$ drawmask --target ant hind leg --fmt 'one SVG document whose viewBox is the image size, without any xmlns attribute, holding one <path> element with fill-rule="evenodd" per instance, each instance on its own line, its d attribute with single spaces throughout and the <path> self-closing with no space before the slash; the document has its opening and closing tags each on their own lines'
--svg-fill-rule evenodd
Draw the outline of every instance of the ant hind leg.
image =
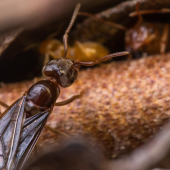
<svg viewBox="0 0 170 170">
<path fill-rule="evenodd" d="M 49 130 L 51 132 L 56 135 L 60 134 L 66 136 L 66 137 L 70 137 L 70 136 L 63 132 L 58 131 L 55 129 L 47 125 L 45 125 L 45 129 Z"/>
</svg>

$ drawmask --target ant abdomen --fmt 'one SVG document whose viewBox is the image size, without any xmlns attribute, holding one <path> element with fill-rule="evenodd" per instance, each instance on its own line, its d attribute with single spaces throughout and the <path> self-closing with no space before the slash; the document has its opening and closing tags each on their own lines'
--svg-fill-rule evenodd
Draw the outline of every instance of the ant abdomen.
<svg viewBox="0 0 170 170">
<path fill-rule="evenodd" d="M 27 95 L 26 100 L 25 110 L 27 114 L 27 117 L 29 117 L 41 111 L 44 111 L 51 107 L 56 101 L 59 96 L 60 92 L 59 86 L 54 82 L 50 80 L 43 80 L 38 82 L 29 88 Z"/>
</svg>

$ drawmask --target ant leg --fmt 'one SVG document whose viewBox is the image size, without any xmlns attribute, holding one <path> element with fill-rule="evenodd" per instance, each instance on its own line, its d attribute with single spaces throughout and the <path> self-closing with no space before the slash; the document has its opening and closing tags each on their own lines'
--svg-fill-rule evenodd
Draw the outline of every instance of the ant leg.
<svg viewBox="0 0 170 170">
<path fill-rule="evenodd" d="M 9 107 L 10 106 L 5 103 L 1 101 L 0 100 L 0 105 L 6 108 L 7 108 Z"/>
<path fill-rule="evenodd" d="M 48 52 L 46 54 L 45 52 L 44 63 L 43 65 L 46 65 L 47 61 L 48 63 L 50 59 L 50 56 Z"/>
<path fill-rule="evenodd" d="M 54 106 L 61 106 L 66 105 L 70 103 L 78 98 L 80 98 L 82 96 L 83 92 L 82 91 L 79 95 L 75 95 L 68 99 L 64 101 L 60 102 L 54 104 Z M 70 137 L 70 136 L 62 132 L 56 130 L 56 129 L 49 127 L 51 126 L 45 125 L 45 129 L 46 129 L 55 134 L 56 135 L 60 134 L 64 135 L 68 137 Z"/>
<path fill-rule="evenodd" d="M 71 137 L 65 133 L 58 131 L 56 129 L 49 127 L 51 126 L 45 125 L 45 129 L 46 129 L 55 134 L 56 135 L 61 134 L 67 137 Z"/>
<path fill-rule="evenodd" d="M 81 92 L 80 95 L 75 95 L 70 98 L 67 100 L 60 102 L 54 104 L 54 106 L 61 106 L 66 105 L 70 103 L 78 98 L 80 98 L 82 96 L 83 92 Z M 50 131 L 56 135 L 60 134 L 65 135 L 65 136 L 70 137 L 70 136 L 62 132 L 56 130 L 56 129 L 49 127 L 51 126 L 45 125 L 45 129 L 46 129 Z"/>
<path fill-rule="evenodd" d="M 139 13 L 140 15 L 150 14 L 161 13 L 170 13 L 170 9 L 166 8 L 164 8 L 160 9 L 156 10 L 158 9 L 153 10 L 155 9 L 151 10 L 140 10 Z M 139 15 L 138 14 L 138 12 L 135 11 L 135 12 L 130 13 L 129 16 L 132 17 Z"/>
<path fill-rule="evenodd" d="M 68 99 L 64 101 L 55 103 L 54 106 L 61 106 L 66 105 L 79 98 L 83 95 L 83 93 L 82 91 L 79 95 L 75 95 Z"/>
<path fill-rule="evenodd" d="M 75 95 L 68 99 L 64 101 L 55 103 L 55 106 L 61 106 L 66 105 L 79 98 L 83 95 L 83 93 L 82 91 L 79 95 Z M 1 101 L 0 100 L 0 105 L 6 108 L 10 107 L 5 103 Z"/>
<path fill-rule="evenodd" d="M 40 45 L 36 43 L 29 45 L 25 47 L 22 51 L 27 51 L 31 49 L 36 48 Z"/>
<path fill-rule="evenodd" d="M 165 53 L 166 49 L 167 43 L 169 32 L 169 25 L 167 24 L 165 24 L 163 33 L 160 44 L 160 52 L 161 54 Z"/>
<path fill-rule="evenodd" d="M 6 109 L 10 107 L 5 103 L 1 101 L 0 102 L 0 117 L 2 114 L 1 108 L 3 108 L 1 106 L 5 107 Z"/>
<path fill-rule="evenodd" d="M 152 43 L 150 42 L 156 38 L 156 34 L 154 33 L 155 34 L 151 35 L 147 38 L 145 39 L 147 40 L 143 41 L 144 42 L 140 45 L 142 46 L 146 45 L 150 43 Z"/>
<path fill-rule="evenodd" d="M 138 20 L 136 24 L 135 25 L 136 27 L 140 27 L 141 23 L 143 22 L 143 18 L 141 14 L 139 12 L 140 3 L 139 0 L 136 4 L 136 6 L 135 6 L 138 17 Z"/>
</svg>

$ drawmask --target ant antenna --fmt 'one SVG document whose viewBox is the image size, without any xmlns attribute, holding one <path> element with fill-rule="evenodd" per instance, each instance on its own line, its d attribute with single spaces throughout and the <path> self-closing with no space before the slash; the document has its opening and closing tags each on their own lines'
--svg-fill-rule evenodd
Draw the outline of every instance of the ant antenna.
<svg viewBox="0 0 170 170">
<path fill-rule="evenodd" d="M 92 66 L 99 63 L 103 61 L 111 58 L 125 55 L 129 54 L 130 53 L 126 51 L 124 52 L 119 52 L 108 55 L 101 58 L 95 61 L 89 62 L 80 62 L 82 61 L 78 62 L 80 61 L 74 63 L 75 68 L 76 67 L 79 67 L 81 65 L 88 66 Z"/>
<path fill-rule="evenodd" d="M 80 8 L 81 4 L 79 3 L 77 4 L 72 17 L 68 27 L 66 31 L 65 32 L 64 37 L 63 35 L 63 40 L 65 52 L 64 58 L 66 58 L 67 54 L 67 51 L 68 47 L 67 46 L 68 34 L 76 18 L 78 14 L 78 12 Z"/>
</svg>

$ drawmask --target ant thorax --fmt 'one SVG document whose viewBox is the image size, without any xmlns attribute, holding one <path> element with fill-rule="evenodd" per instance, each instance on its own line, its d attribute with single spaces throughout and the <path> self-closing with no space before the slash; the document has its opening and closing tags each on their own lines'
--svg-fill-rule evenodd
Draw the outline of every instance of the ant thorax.
<svg viewBox="0 0 170 170">
<path fill-rule="evenodd" d="M 60 89 L 58 85 L 52 81 L 48 80 L 41 80 L 29 88 L 26 99 L 25 110 L 25 111 L 27 115 L 26 117 L 29 117 L 38 113 L 44 111 L 48 109 L 52 106 L 53 106 L 59 96 L 60 92 Z"/>
</svg>

